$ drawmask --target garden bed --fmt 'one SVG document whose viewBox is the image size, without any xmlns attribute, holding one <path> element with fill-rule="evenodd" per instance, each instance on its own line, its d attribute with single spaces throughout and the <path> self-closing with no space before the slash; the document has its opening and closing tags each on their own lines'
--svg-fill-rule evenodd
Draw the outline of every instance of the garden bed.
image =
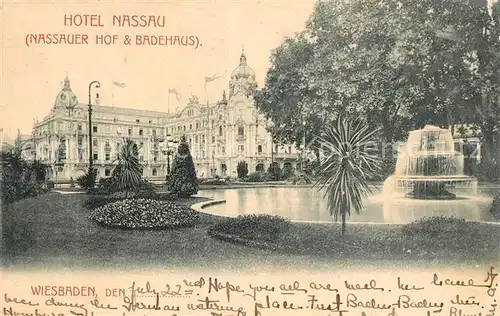
<svg viewBox="0 0 500 316">
<path fill-rule="evenodd" d="M 140 199 L 126 199 L 108 203 L 93 210 L 89 216 L 89 218 L 102 225 L 110 227 L 130 229 L 159 229 L 168 228 L 189 227 L 195 225 L 198 221 L 199 217 L 199 213 L 184 205 L 171 201 L 164 201 L 149 199 Z"/>
</svg>

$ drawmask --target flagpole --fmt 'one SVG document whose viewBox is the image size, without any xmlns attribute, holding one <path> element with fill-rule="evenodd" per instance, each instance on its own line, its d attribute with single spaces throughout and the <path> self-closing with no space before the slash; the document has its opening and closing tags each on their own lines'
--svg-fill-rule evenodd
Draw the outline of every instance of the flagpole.
<svg viewBox="0 0 500 316">
<path fill-rule="evenodd" d="M 168 92 L 167 103 L 167 115 L 169 115 L 170 111 L 170 91 Z"/>
</svg>

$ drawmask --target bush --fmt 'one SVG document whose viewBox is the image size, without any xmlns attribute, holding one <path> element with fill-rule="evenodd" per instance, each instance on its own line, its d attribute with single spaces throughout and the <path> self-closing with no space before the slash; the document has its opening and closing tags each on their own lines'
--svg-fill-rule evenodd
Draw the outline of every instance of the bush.
<svg viewBox="0 0 500 316">
<path fill-rule="evenodd" d="M 237 165 L 237 170 L 238 178 L 242 179 L 243 178 L 248 174 L 248 164 L 244 161 L 239 161 Z"/>
<path fill-rule="evenodd" d="M 493 182 L 498 181 L 500 180 L 500 164 L 496 162 L 492 162 L 491 164 L 487 164 L 483 162 L 481 162 L 477 167 L 476 171 L 477 175 L 476 175 L 479 181 L 489 181 Z"/>
<path fill-rule="evenodd" d="M 312 181 L 308 175 L 306 174 L 300 173 L 302 174 L 296 175 L 291 179 L 293 184 L 301 185 L 312 184 Z"/>
<path fill-rule="evenodd" d="M 90 215 L 90 219 L 107 226 L 125 228 L 136 228 L 141 229 L 185 227 L 194 225 L 198 221 L 199 214 L 188 207 L 172 201 L 162 201 L 147 199 L 127 199 L 110 203 L 95 209 Z"/>
<path fill-rule="evenodd" d="M 209 234 L 213 236 L 220 234 L 228 235 L 252 241 L 271 242 L 276 240 L 280 235 L 288 230 L 290 226 L 290 222 L 282 217 L 267 215 L 268 214 L 258 215 L 253 214 L 251 215 L 245 215 L 234 218 L 230 218 L 209 228 Z"/>
<path fill-rule="evenodd" d="M 199 184 L 202 185 L 227 185 L 228 183 L 228 181 L 227 180 L 215 179 L 202 179 L 204 180 L 199 180 Z"/>
<path fill-rule="evenodd" d="M 282 179 L 282 171 L 277 163 L 272 163 L 268 169 L 268 173 L 272 181 L 278 181 Z"/>
<path fill-rule="evenodd" d="M 243 181 L 248 182 L 262 182 L 266 180 L 267 179 L 265 174 L 261 172 L 255 172 L 251 173 L 243 179 Z"/>
<path fill-rule="evenodd" d="M 168 191 L 181 197 L 188 197 L 197 193 L 199 185 L 192 157 L 190 153 L 188 144 L 187 144 L 184 136 L 183 136 L 176 155 L 173 162 L 172 171 L 168 178 L 167 185 Z"/>
<path fill-rule="evenodd" d="M 494 218 L 498 220 L 500 219 L 500 190 L 497 190 L 497 191 L 493 199 L 493 201 L 491 207 L 490 206 L 490 211 Z"/>
<path fill-rule="evenodd" d="M 77 178 L 77 182 L 80 187 L 86 189 L 91 189 L 95 187 L 95 184 L 97 176 L 97 170 L 92 168 L 91 170 L 90 167 L 86 174 L 83 175 Z"/>
<path fill-rule="evenodd" d="M 421 235 L 437 237 L 437 236 L 445 234 L 464 234 L 467 230 L 466 223 L 465 219 L 461 219 L 453 217 L 437 216 L 432 217 L 426 217 L 413 222 L 409 224 L 403 226 L 402 231 L 404 235 L 410 237 L 410 236 Z"/>
<path fill-rule="evenodd" d="M 0 179 L 1 193 L 1 199 L 3 203 L 9 203 L 28 197 L 34 196 L 48 192 L 48 188 L 43 182 L 46 166 L 38 162 L 30 164 L 22 158 L 20 150 L 13 150 L 8 152 L 4 151 L 0 152 L 1 172 L 2 174 Z"/>
</svg>

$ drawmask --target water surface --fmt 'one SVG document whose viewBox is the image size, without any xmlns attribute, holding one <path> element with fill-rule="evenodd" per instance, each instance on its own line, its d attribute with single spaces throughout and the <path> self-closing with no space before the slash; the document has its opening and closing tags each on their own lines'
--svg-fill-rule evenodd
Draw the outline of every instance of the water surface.
<svg viewBox="0 0 500 316">
<path fill-rule="evenodd" d="M 278 215 L 292 220 L 303 221 L 335 221 L 329 212 L 324 194 L 315 188 L 275 187 L 273 188 L 252 188 L 208 190 L 200 191 L 198 195 L 215 199 L 224 199 L 226 203 L 214 205 L 206 208 L 206 212 L 224 216 L 234 217 L 239 215 L 252 214 L 263 214 Z M 364 208 L 360 214 L 351 213 L 348 222 L 392 223 L 397 224 L 410 222 L 423 217 L 436 216 L 452 216 L 469 220 L 488 221 L 493 220 L 489 211 L 492 199 L 493 190 L 480 190 L 478 195 L 469 196 L 465 194 L 456 200 L 442 201 L 416 200 L 399 197 L 388 197 L 381 195 L 379 191 L 375 190 L 373 195 L 364 200 Z"/>
</svg>

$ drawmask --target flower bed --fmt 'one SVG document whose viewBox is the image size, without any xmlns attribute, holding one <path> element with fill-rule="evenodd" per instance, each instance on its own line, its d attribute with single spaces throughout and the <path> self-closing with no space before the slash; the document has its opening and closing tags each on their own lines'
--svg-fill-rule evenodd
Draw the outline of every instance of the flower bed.
<svg viewBox="0 0 500 316">
<path fill-rule="evenodd" d="M 233 238 L 237 241 L 245 240 L 260 243 L 271 243 L 277 240 L 282 233 L 286 232 L 290 225 L 289 221 L 283 218 L 277 216 L 263 215 L 245 215 L 234 218 L 229 218 L 209 228 L 208 232 L 211 236 L 225 239 L 229 239 Z"/>
<path fill-rule="evenodd" d="M 113 202 L 97 208 L 91 212 L 89 218 L 101 224 L 113 227 L 143 229 L 165 228 L 186 227 L 194 225 L 198 221 L 199 214 L 188 207 L 172 201 L 163 201 L 138 198 L 140 199 L 129 199 Z"/>
</svg>

